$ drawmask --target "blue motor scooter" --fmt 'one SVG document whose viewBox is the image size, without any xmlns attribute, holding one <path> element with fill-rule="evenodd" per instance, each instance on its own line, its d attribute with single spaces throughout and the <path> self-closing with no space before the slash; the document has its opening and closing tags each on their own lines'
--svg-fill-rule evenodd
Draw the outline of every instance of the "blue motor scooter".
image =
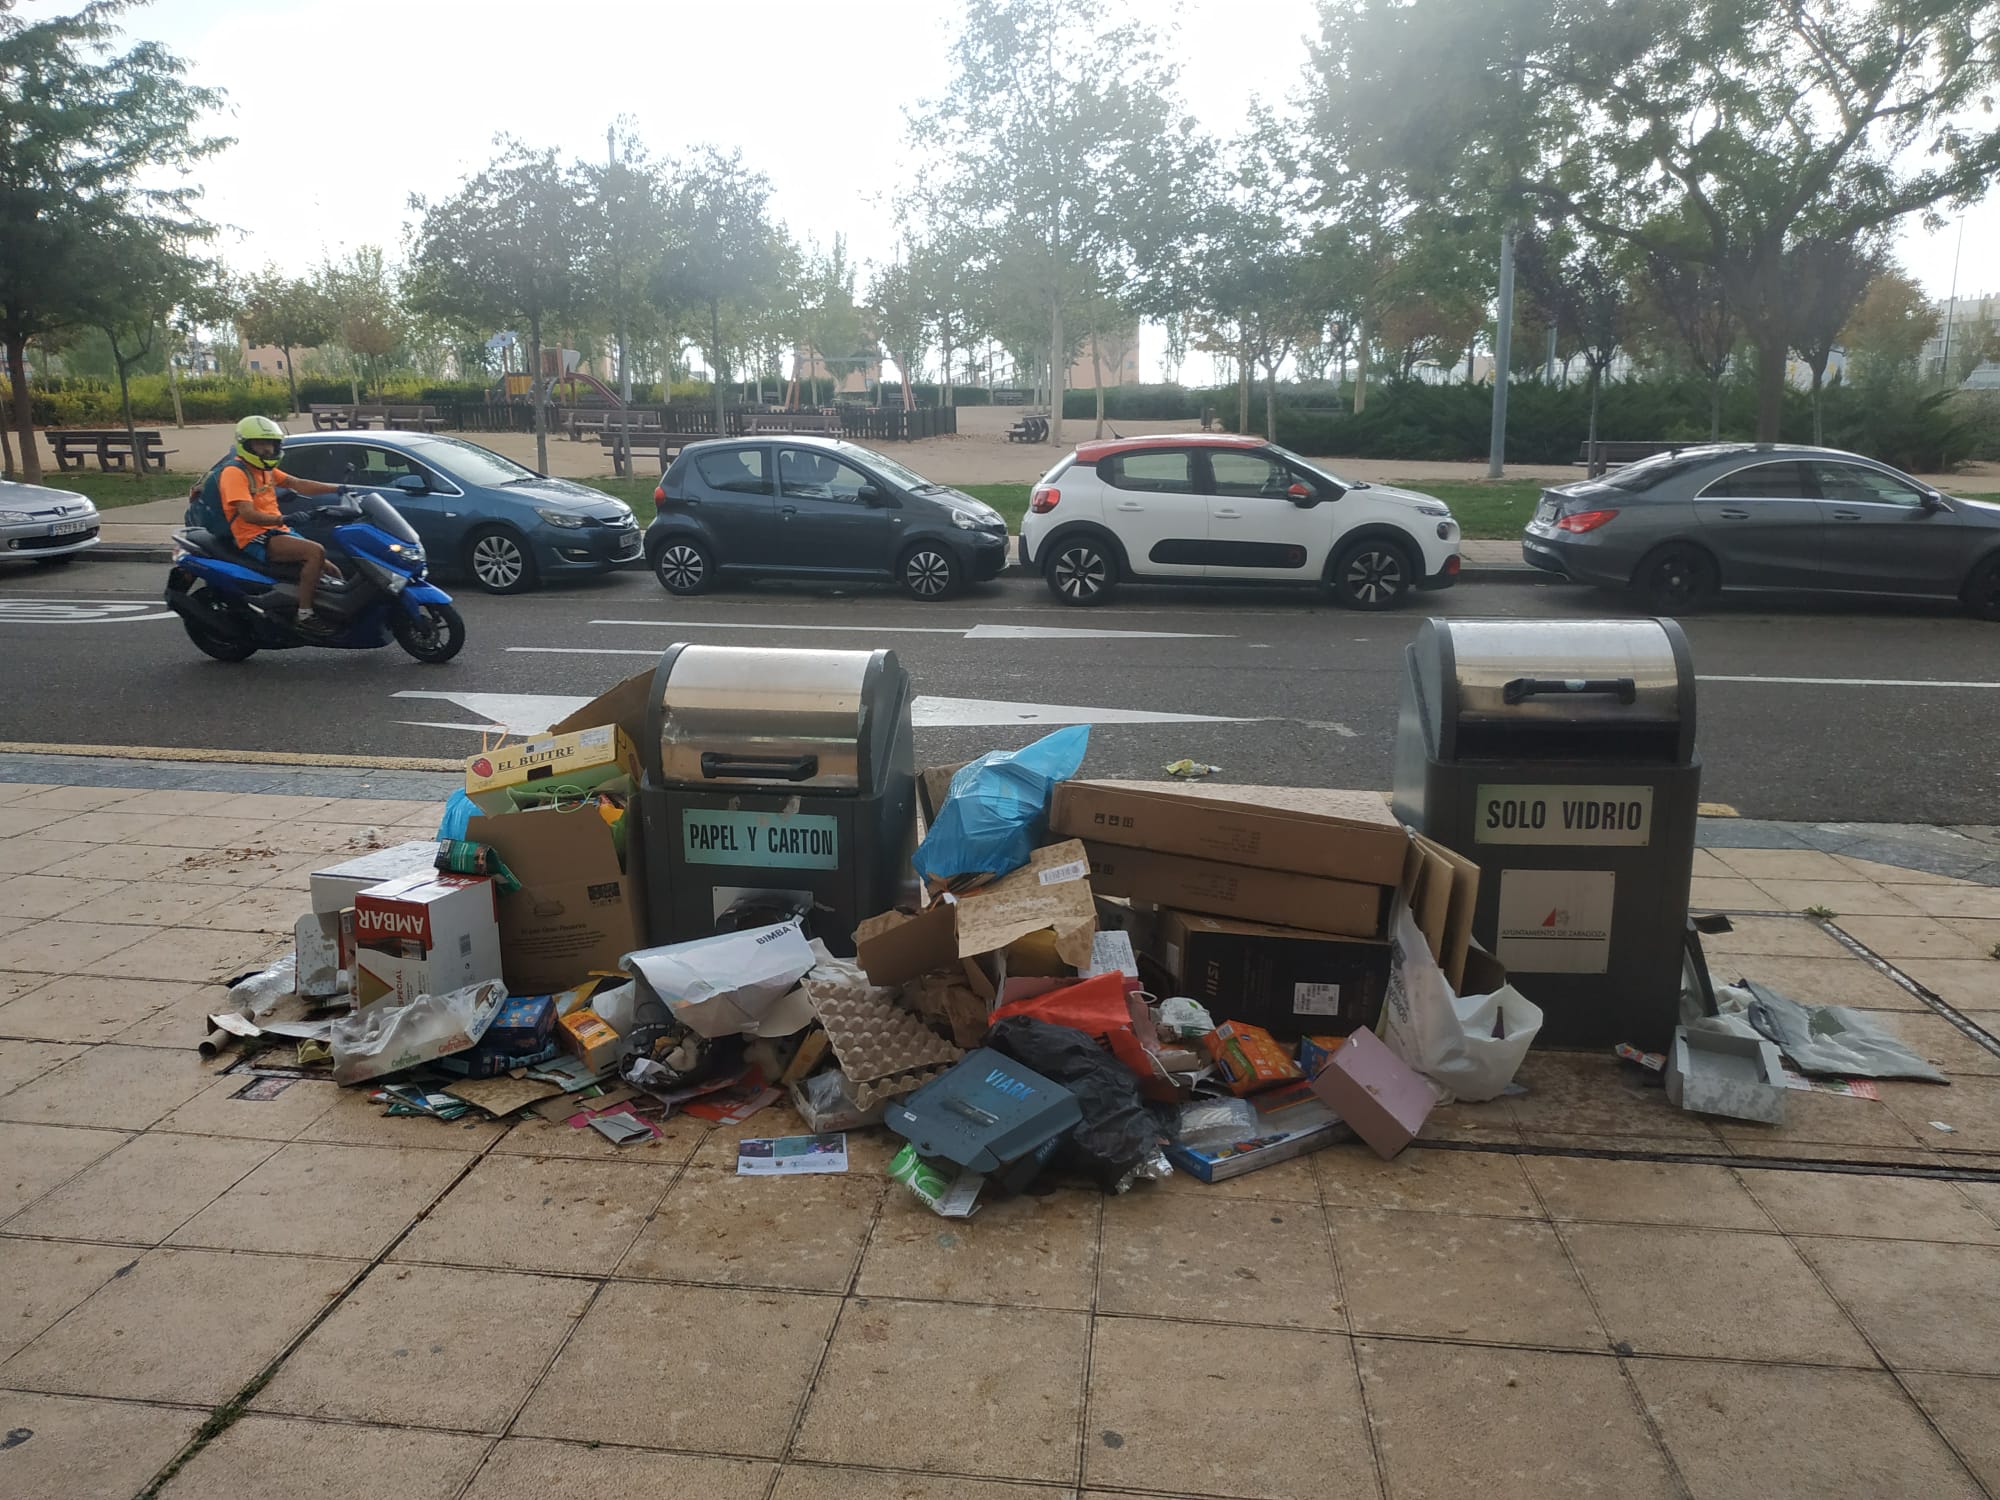
<svg viewBox="0 0 2000 1500">
<path fill-rule="evenodd" d="M 236 548 L 231 536 L 193 527 L 174 533 L 174 565 L 166 587 L 165 601 L 182 619 L 189 638 L 204 653 L 220 661 L 240 662 L 259 650 L 304 647 L 375 649 L 394 641 L 420 662 L 439 663 L 451 660 L 464 645 L 465 625 L 448 595 L 427 580 L 424 549 L 409 523 L 378 495 L 343 491 L 334 503 L 286 517 L 288 525 L 323 546 L 342 576 L 322 575 L 315 596 L 315 618 L 321 628 L 307 631 L 296 622 L 298 566 L 254 561 Z"/>
</svg>

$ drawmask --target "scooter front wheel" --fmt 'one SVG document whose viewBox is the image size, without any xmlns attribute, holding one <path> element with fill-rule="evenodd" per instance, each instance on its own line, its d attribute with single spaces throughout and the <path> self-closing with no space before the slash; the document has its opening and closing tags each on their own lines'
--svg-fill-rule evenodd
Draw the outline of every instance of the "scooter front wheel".
<svg viewBox="0 0 2000 1500">
<path fill-rule="evenodd" d="M 241 662 L 255 653 L 257 647 L 245 640 L 223 636 L 194 620 L 183 616 L 183 623 L 188 636 L 198 649 L 215 660 L 231 663 Z"/>
<path fill-rule="evenodd" d="M 399 613 L 391 626 L 398 642 L 414 659 L 429 664 L 445 663 L 457 655 L 464 643 L 465 627 L 459 612 L 449 604 L 424 604 L 420 619 Z"/>
</svg>

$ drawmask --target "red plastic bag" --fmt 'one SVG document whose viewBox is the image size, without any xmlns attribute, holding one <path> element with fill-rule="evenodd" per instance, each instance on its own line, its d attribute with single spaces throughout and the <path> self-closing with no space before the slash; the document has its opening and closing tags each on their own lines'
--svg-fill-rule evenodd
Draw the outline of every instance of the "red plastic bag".
<svg viewBox="0 0 2000 1500">
<path fill-rule="evenodd" d="M 1143 1093 L 1150 1097 L 1172 1100 L 1179 1094 L 1135 1029 L 1135 1015 L 1145 1015 L 1145 1001 L 1133 998 L 1129 988 L 1134 982 L 1121 972 L 1114 971 L 1066 984 L 1002 1004 L 989 1015 L 990 1023 L 1020 1016 L 1075 1029 L 1099 1041 L 1139 1079 Z"/>
</svg>

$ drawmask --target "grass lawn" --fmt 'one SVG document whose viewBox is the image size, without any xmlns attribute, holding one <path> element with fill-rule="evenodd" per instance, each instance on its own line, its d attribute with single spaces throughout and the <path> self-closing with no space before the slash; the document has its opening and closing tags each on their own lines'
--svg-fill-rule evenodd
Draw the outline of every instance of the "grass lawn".
<svg viewBox="0 0 2000 1500">
<path fill-rule="evenodd" d="M 1532 515 L 1542 488 L 1541 482 L 1528 480 L 1475 481 L 1415 479 L 1397 486 L 1436 497 L 1450 507 L 1465 539 L 1516 539 Z"/>
<path fill-rule="evenodd" d="M 188 473 L 150 472 L 144 474 L 80 472 L 45 473 L 42 483 L 47 487 L 86 495 L 102 510 L 143 503 L 164 498 L 184 498 L 189 490 L 202 476 Z"/>
</svg>

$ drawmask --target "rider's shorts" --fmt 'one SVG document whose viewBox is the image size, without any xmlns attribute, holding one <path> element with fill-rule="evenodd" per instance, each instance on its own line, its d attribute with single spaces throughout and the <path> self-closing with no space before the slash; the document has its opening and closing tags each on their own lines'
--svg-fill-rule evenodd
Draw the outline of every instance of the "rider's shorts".
<svg viewBox="0 0 2000 1500">
<path fill-rule="evenodd" d="M 256 562 L 263 563 L 268 561 L 266 545 L 269 538 L 289 533 L 289 527 L 268 527 L 238 549 Z"/>
</svg>

